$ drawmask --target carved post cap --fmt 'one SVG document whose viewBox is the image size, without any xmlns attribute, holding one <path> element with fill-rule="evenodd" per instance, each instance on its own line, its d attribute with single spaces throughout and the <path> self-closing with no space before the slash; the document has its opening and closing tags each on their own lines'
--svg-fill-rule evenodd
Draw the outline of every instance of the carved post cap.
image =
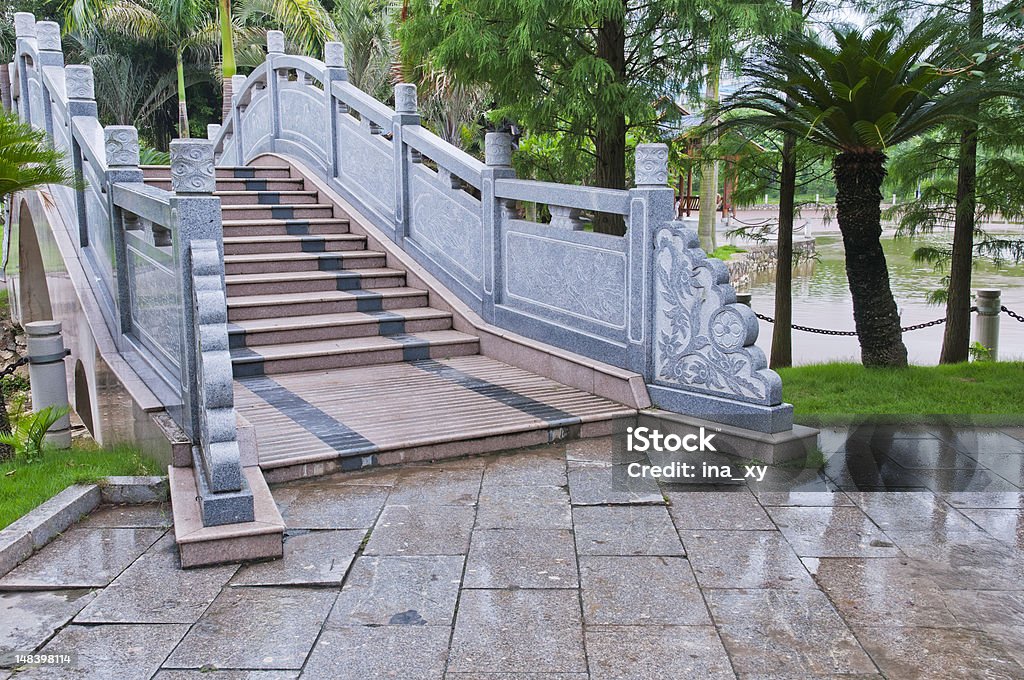
<svg viewBox="0 0 1024 680">
<path fill-rule="evenodd" d="M 104 131 L 104 141 L 107 163 L 108 167 L 137 167 L 140 162 L 140 148 L 137 129 L 133 126 L 105 126 Z"/>
<path fill-rule="evenodd" d="M 35 17 L 32 13 L 26 12 L 18 12 L 14 14 L 14 21 L 16 36 L 25 38 L 36 37 L 36 22 Z"/>
<path fill-rule="evenodd" d="M 660 143 L 637 144 L 635 155 L 635 184 L 639 187 L 665 186 L 668 181 L 668 149 L 667 145 Z"/>
<path fill-rule="evenodd" d="M 91 67 L 87 65 L 70 65 L 65 68 L 65 82 L 67 95 L 69 99 L 78 99 L 91 100 L 95 99 L 94 83 L 93 74 Z"/>
<path fill-rule="evenodd" d="M 188 139 L 175 139 L 170 142 L 171 180 L 172 192 L 193 194 L 200 193 L 212 193 L 215 189 L 216 184 L 214 158 L 214 144 L 211 140 Z"/>
<path fill-rule="evenodd" d="M 511 143 L 512 139 L 510 133 L 496 132 L 488 132 L 485 136 L 485 162 L 487 166 L 506 167 L 511 167 L 511 162 L 512 150 Z"/>
<path fill-rule="evenodd" d="M 231 77 L 232 100 L 236 101 L 241 97 L 245 82 L 247 78 L 245 75 L 235 75 Z"/>
<path fill-rule="evenodd" d="M 267 49 L 268 53 L 280 54 L 285 52 L 285 39 L 283 31 L 272 30 L 267 32 L 266 39 Z"/>
<path fill-rule="evenodd" d="M 39 50 L 60 52 L 62 48 L 61 41 L 61 33 L 59 24 L 51 21 L 41 21 L 36 23 L 36 32 Z"/>
<path fill-rule="evenodd" d="M 395 99 L 395 109 L 396 113 L 407 113 L 414 114 L 418 111 L 417 90 L 416 85 L 408 83 L 400 83 L 395 85 L 394 91 Z"/>
<path fill-rule="evenodd" d="M 207 140 L 214 140 L 219 134 L 222 128 L 222 124 L 207 124 Z"/>
<path fill-rule="evenodd" d="M 326 42 L 324 49 L 324 62 L 327 67 L 345 67 L 345 54 L 344 45 L 340 42 Z"/>
</svg>

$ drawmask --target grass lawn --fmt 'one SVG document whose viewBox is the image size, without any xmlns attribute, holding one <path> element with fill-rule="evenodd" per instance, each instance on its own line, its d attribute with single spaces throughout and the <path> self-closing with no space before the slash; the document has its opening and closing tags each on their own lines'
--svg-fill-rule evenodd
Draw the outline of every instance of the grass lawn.
<svg viewBox="0 0 1024 680">
<path fill-rule="evenodd" d="M 109 449 L 90 448 L 86 445 L 63 451 L 48 451 L 42 460 L 31 464 L 9 461 L 0 464 L 0 529 L 5 527 L 68 486 L 78 483 L 92 483 L 105 476 L 164 474 L 164 470 L 156 461 L 143 457 L 137 449 L 129 446 L 122 446 Z"/>
<path fill-rule="evenodd" d="M 804 366 L 778 370 L 783 382 L 783 398 L 794 405 L 796 420 L 805 423 L 834 423 L 863 419 L 863 415 L 878 415 L 884 420 L 905 422 L 926 420 L 928 415 L 962 416 L 965 421 L 1008 424 L 1024 422 L 1024 362 L 974 362 L 966 364 L 927 367 L 913 366 L 903 369 L 868 369 L 858 364 L 838 363 Z"/>
<path fill-rule="evenodd" d="M 734 254 L 747 252 L 746 250 L 734 245 L 723 245 L 718 247 L 708 255 L 711 257 L 722 260 L 727 260 Z"/>
</svg>

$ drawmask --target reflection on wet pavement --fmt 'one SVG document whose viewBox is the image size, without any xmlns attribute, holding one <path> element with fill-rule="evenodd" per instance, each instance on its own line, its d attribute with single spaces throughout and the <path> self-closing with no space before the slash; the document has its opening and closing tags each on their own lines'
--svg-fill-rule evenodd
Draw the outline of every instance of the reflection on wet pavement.
<svg viewBox="0 0 1024 680">
<path fill-rule="evenodd" d="M 292 482 L 273 489 L 289 526 L 282 561 L 252 566 L 179 570 L 164 512 L 103 509 L 0 580 L 0 651 L 77 652 L 72 669 L 28 669 L 16 677 L 199 678 L 200 671 L 227 670 L 223 677 L 585 680 L 589 678 L 898 679 L 1024 678 L 1024 429 L 865 426 L 822 432 L 823 467 L 771 467 L 762 482 L 724 486 L 639 485 L 625 489 L 616 486 L 614 447 L 610 439 L 574 441 L 506 454 Z"/>
</svg>

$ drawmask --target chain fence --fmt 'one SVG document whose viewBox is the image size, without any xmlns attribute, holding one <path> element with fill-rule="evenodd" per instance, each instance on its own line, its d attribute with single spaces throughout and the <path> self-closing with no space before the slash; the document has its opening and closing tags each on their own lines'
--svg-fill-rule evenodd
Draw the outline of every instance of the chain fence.
<svg viewBox="0 0 1024 680">
<path fill-rule="evenodd" d="M 791 328 L 795 330 L 824 335 L 835 336 L 857 336 L 857 331 L 845 331 L 817 328 L 795 324 L 791 324 Z M 946 322 L 946 316 L 938 319 L 901 328 L 901 332 L 909 332 L 935 326 L 940 325 Z M 1024 323 L 1024 316 L 1021 315 L 1009 309 L 1005 306 L 1001 306 L 1001 311 L 1019 322 Z M 756 317 L 766 322 L 774 324 L 776 319 L 760 313 L 755 312 Z M 971 313 L 976 313 L 978 310 L 977 306 L 973 306 L 969 309 Z"/>
</svg>

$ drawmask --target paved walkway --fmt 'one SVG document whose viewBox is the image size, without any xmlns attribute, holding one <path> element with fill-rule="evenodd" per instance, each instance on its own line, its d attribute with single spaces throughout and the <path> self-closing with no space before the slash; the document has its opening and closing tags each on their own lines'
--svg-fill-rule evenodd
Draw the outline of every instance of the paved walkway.
<svg viewBox="0 0 1024 680">
<path fill-rule="evenodd" d="M 0 581 L 0 649 L 74 654 L 71 667 L 32 668 L 15 677 L 207 679 L 378 678 L 472 680 L 696 679 L 939 678 L 1024 678 L 1024 495 L 1024 430 L 896 432 L 866 429 L 853 433 L 825 433 L 822 442 L 831 459 L 824 473 L 806 473 L 787 491 L 772 476 L 756 489 L 619 491 L 610 485 L 610 439 L 554 445 L 531 451 L 290 483 L 274 489 L 289 528 L 283 561 L 248 566 L 179 570 L 166 507 L 102 508 Z"/>
</svg>

